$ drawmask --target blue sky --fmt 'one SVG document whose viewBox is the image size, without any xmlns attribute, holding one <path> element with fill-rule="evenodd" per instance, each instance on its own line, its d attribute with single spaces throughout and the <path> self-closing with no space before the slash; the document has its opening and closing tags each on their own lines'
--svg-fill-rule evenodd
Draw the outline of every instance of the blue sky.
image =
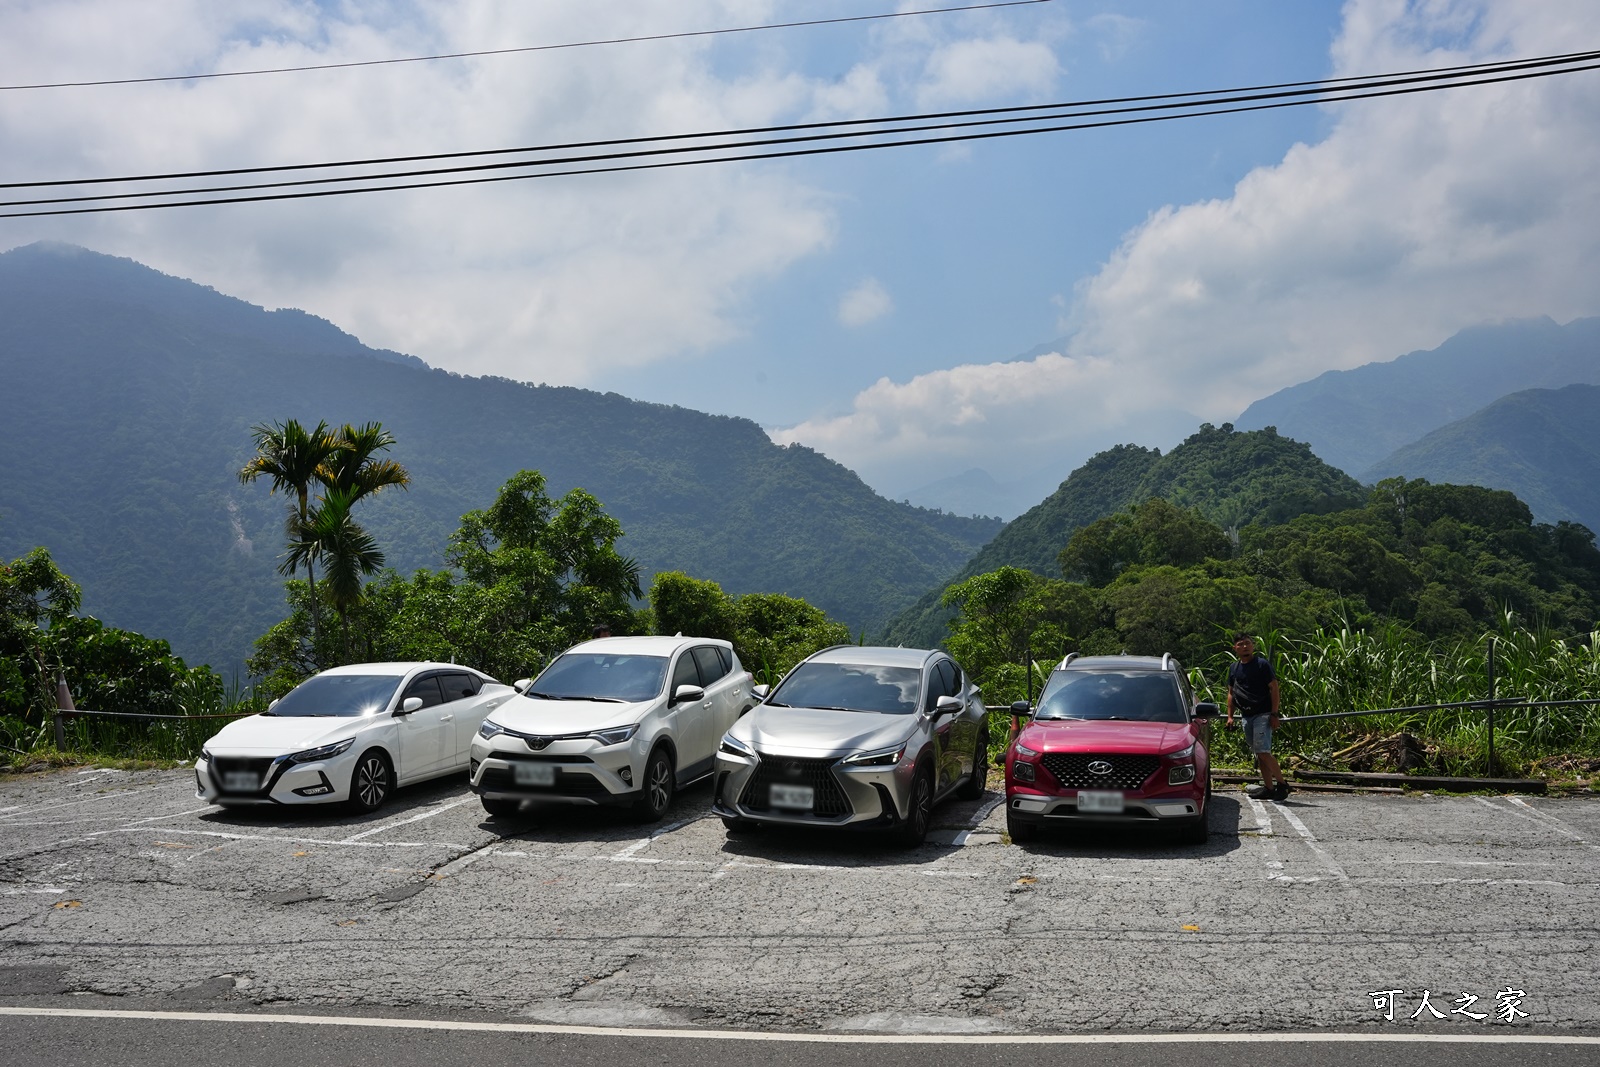
<svg viewBox="0 0 1600 1067">
<path fill-rule="evenodd" d="M 1547 314 L 1562 322 L 1600 309 L 1600 73 L 1510 86 L 975 144 L 292 203 L 0 223 L 0 248 L 53 238 L 128 257 L 268 307 L 299 306 L 369 342 L 457 371 L 588 387 L 758 420 L 779 442 L 802 442 L 842 461 L 891 497 L 975 466 L 1016 484 L 1018 507 L 1038 499 L 1092 452 L 1125 441 L 1168 448 L 1202 421 L 1224 422 L 1259 397 L 1324 372 L 1435 345 L 1469 324 Z M 1572 51 L 1600 44 L 1600 7 L 1589 0 L 1147 0 L 1053 0 L 1027 7 L 422 64 L 105 89 L 0 92 L 0 155 L 8 181 L 442 151 L 1247 85 Z M 898 0 L 485 0 L 298 2 L 279 0 L 0 0 L 0 68 L 12 83 L 325 63 L 880 13 Z"/>
</svg>

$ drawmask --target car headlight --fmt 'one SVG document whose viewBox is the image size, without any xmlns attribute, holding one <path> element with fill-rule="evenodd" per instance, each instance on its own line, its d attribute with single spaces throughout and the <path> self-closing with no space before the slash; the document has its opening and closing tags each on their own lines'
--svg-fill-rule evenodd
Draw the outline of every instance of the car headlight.
<svg viewBox="0 0 1600 1067">
<path fill-rule="evenodd" d="M 351 747 L 355 739 L 354 737 L 315 748 L 293 753 L 288 756 L 288 762 L 295 763 L 314 762 L 331 758 L 343 753 Z"/>
<path fill-rule="evenodd" d="M 730 735 L 724 735 L 719 745 L 719 752 L 745 758 L 757 758 L 757 754 L 754 749 L 745 743 Z"/>
<path fill-rule="evenodd" d="M 591 732 L 583 736 L 593 739 L 605 746 L 620 744 L 630 740 L 637 731 L 639 723 L 605 730 Z"/>
<path fill-rule="evenodd" d="M 481 724 L 478 733 L 481 738 L 488 739 L 506 732 L 505 728 L 486 718 Z"/>
<path fill-rule="evenodd" d="M 209 763 L 214 760 L 214 757 L 207 747 L 203 747 L 200 751 L 200 758 Z"/>
<path fill-rule="evenodd" d="M 1037 757 L 1040 753 L 1024 746 L 1019 743 L 1014 746 L 1014 750 L 1017 757 L 1021 759 L 1032 759 Z"/>
<path fill-rule="evenodd" d="M 844 764 L 853 766 L 888 767 L 897 765 L 903 757 L 907 747 L 907 742 L 902 742 L 897 748 L 890 750 L 880 750 L 855 754 L 843 760 Z"/>
<path fill-rule="evenodd" d="M 1167 754 L 1166 758 L 1176 760 L 1188 759 L 1192 757 L 1196 747 L 1196 743 L 1191 743 L 1189 746 L 1181 750 Z"/>
</svg>

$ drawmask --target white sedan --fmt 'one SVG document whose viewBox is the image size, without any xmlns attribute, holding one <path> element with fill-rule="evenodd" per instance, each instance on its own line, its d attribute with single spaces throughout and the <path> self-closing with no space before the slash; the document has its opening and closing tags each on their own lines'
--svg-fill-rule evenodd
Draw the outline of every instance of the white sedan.
<svg viewBox="0 0 1600 1067">
<path fill-rule="evenodd" d="M 259 805 L 346 802 L 361 812 L 377 809 L 398 786 L 466 770 L 471 743 L 488 712 L 515 694 L 511 688 L 478 671 L 462 666 L 425 662 L 355 664 L 329 669 L 305 681 L 264 711 L 228 724 L 205 744 L 195 766 L 199 798 L 220 805 Z"/>
</svg>

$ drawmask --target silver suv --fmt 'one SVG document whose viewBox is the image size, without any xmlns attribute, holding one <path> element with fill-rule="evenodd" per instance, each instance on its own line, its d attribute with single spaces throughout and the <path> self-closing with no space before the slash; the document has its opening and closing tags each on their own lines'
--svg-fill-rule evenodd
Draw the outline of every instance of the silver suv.
<svg viewBox="0 0 1600 1067">
<path fill-rule="evenodd" d="M 764 700 L 723 735 L 715 763 L 714 810 L 732 833 L 760 823 L 890 830 L 902 844 L 917 845 L 925 838 L 933 805 L 954 792 L 973 800 L 983 795 L 988 771 L 988 734 L 984 705 L 963 670 L 944 652 L 897 648 L 841 646 L 821 651 L 796 666 L 769 695 L 755 687 Z"/>
</svg>

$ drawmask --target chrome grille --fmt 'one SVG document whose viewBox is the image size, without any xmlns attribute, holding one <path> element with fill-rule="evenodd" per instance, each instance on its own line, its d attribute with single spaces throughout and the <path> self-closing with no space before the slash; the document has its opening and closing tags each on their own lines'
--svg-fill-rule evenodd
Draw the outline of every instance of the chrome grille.
<svg viewBox="0 0 1600 1067">
<path fill-rule="evenodd" d="M 850 815 L 853 810 L 831 769 L 834 760 L 778 757 L 763 755 L 748 783 L 739 802 L 743 807 L 757 811 L 769 811 L 769 788 L 774 783 L 810 786 L 815 790 L 812 814 L 824 816 Z"/>
<path fill-rule="evenodd" d="M 1132 790 L 1139 789 L 1160 766 L 1160 757 L 1143 755 L 1107 754 L 1047 753 L 1039 761 L 1065 788 L 1080 789 L 1109 789 Z M 1089 769 L 1093 763 L 1109 765 L 1109 773 L 1095 773 Z"/>
</svg>

